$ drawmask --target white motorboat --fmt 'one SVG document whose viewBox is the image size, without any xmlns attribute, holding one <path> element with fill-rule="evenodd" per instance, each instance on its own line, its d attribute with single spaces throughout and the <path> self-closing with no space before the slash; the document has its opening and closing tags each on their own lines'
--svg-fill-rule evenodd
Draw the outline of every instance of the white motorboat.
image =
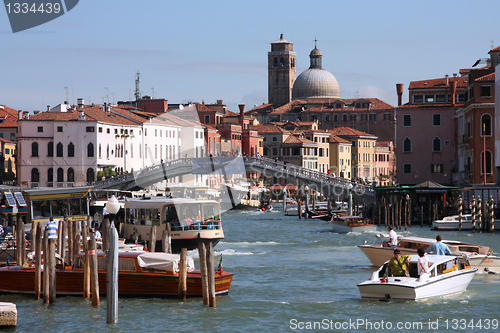
<svg viewBox="0 0 500 333">
<path fill-rule="evenodd" d="M 369 220 L 363 217 L 359 216 L 344 215 L 340 215 L 332 218 L 332 228 L 333 232 L 339 233 L 343 234 L 351 232 L 357 232 L 361 233 L 368 232 L 373 232 L 377 230 L 377 227 Z"/>
<path fill-rule="evenodd" d="M 447 216 L 440 220 L 434 220 L 432 223 L 432 228 L 435 230 L 473 230 L 472 214 L 462 214 L 462 226 L 460 229 L 460 222 L 459 215 L 455 215 Z M 479 228 L 479 223 L 478 218 L 476 215 L 475 228 Z M 496 224 L 500 223 L 500 220 L 495 219 L 494 222 Z M 483 219 L 482 224 L 488 223 L 490 222 Z"/>
<path fill-rule="evenodd" d="M 449 246 L 451 253 L 458 254 L 462 254 L 467 255 L 472 266 L 476 268 L 481 272 L 492 272 L 490 273 L 500 272 L 500 257 L 493 255 L 492 251 L 490 247 L 457 241 L 448 240 L 441 241 Z M 379 242 L 372 244 L 357 245 L 368 258 L 374 266 L 379 266 L 392 257 L 394 248 L 390 247 L 384 247 L 381 241 L 384 238 L 390 238 L 385 234 L 375 234 Z M 400 250 L 401 254 L 406 255 L 411 255 L 416 254 L 419 248 L 426 249 L 437 240 L 431 238 L 411 237 L 404 237 L 398 236 L 398 244 L 396 248 Z"/>
<path fill-rule="evenodd" d="M 388 276 L 386 263 L 373 273 L 371 279 L 358 284 L 361 297 L 364 300 L 420 300 L 434 297 L 445 296 L 464 292 L 478 269 L 471 267 L 466 257 L 458 256 L 447 256 L 429 255 L 427 256 L 431 265 L 427 273 L 422 274 L 419 278 L 417 271 L 417 265 L 418 255 L 412 255 L 410 261 L 409 268 L 410 276 Z"/>
</svg>

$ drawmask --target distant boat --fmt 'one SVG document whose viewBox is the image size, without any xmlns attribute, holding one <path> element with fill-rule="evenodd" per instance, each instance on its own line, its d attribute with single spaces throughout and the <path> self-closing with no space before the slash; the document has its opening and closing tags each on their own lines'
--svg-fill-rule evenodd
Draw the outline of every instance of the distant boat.
<svg viewBox="0 0 500 333">
<path fill-rule="evenodd" d="M 364 217 L 359 216 L 345 215 L 339 215 L 332 218 L 332 226 L 333 232 L 339 233 L 343 234 L 351 232 L 357 232 L 361 233 L 366 232 L 372 232 L 377 230 L 377 226 L 372 223 L 372 221 Z"/>
<path fill-rule="evenodd" d="M 473 228 L 472 218 L 472 214 L 462 214 L 462 226 L 460 229 L 460 224 L 459 215 L 454 215 L 445 217 L 440 220 L 434 220 L 432 223 L 432 228 L 435 230 L 472 230 Z M 475 228 L 479 228 L 478 218 L 476 215 Z M 482 225 L 489 224 L 489 221 L 486 221 L 483 217 Z M 494 222 L 496 224 L 500 223 L 500 220 L 495 219 Z"/>
<path fill-rule="evenodd" d="M 428 270 L 429 274 L 425 273 L 419 277 L 417 267 L 418 255 L 412 255 L 409 267 L 410 277 L 400 276 L 391 277 L 385 272 L 388 262 L 373 273 L 371 279 L 358 284 L 360 295 L 363 300 L 418 300 L 459 293 L 465 291 L 478 269 L 471 267 L 466 257 L 427 255 L 431 266 Z"/>
<path fill-rule="evenodd" d="M 177 297 L 179 276 L 178 269 L 180 256 L 175 254 L 140 252 L 119 253 L 118 291 L 119 296 L 134 297 Z M 11 293 L 34 294 L 35 267 L 9 266 L 0 268 L 0 293 Z M 56 270 L 56 295 L 83 295 L 84 272 L 80 259 L 74 269 L 64 269 L 58 266 Z M 187 290 L 187 296 L 202 296 L 201 274 L 199 270 L 194 270 L 194 260 L 188 257 Z M 215 272 L 215 295 L 223 295 L 228 294 L 233 277 L 232 273 L 225 272 L 221 270 Z M 98 256 L 99 293 L 106 295 L 106 260 L 102 251 Z M 79 259 L 84 258 L 80 254 Z"/>
</svg>

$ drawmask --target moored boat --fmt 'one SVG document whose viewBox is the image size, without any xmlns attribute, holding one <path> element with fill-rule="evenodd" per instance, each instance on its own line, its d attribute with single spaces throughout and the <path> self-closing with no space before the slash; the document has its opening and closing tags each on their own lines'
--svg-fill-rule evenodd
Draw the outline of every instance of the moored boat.
<svg viewBox="0 0 500 333">
<path fill-rule="evenodd" d="M 477 269 L 470 266 L 467 258 L 458 256 L 447 256 L 429 255 L 427 256 L 431 265 L 428 269 L 428 273 L 424 273 L 418 277 L 417 268 L 418 255 L 412 255 L 410 261 L 409 268 L 410 276 L 390 276 L 385 272 L 387 268 L 386 265 L 381 266 L 377 271 L 373 273 L 371 279 L 358 284 L 361 297 L 364 300 L 420 300 L 434 297 L 445 296 L 458 293 L 465 291 L 473 277 Z"/>
<path fill-rule="evenodd" d="M 361 233 L 366 232 L 373 232 L 377 230 L 377 227 L 369 220 L 365 218 L 360 216 L 344 215 L 339 215 L 332 217 L 332 228 L 333 232 L 345 234 L 351 232 L 357 232 Z"/>
<path fill-rule="evenodd" d="M 178 297 L 178 288 L 179 276 L 178 269 L 179 255 L 162 253 L 128 252 L 119 254 L 118 289 L 119 296 L 132 297 Z M 34 294 L 35 276 L 35 267 L 9 266 L 0 268 L 0 293 L 11 293 Z M 56 270 L 56 292 L 58 296 L 67 295 L 83 295 L 84 272 L 81 260 L 78 260 L 74 268 L 70 269 L 64 269 L 58 266 Z M 187 296 L 202 296 L 201 274 L 199 270 L 195 270 L 192 257 L 188 261 L 187 286 Z M 215 271 L 215 295 L 223 295 L 228 294 L 232 280 L 233 274 L 221 270 Z M 106 295 L 106 280 L 107 274 L 105 269 L 106 261 L 102 251 L 98 256 L 99 293 Z"/>
<path fill-rule="evenodd" d="M 432 223 L 432 228 L 435 230 L 472 230 L 475 228 L 479 228 L 479 223 L 478 225 L 479 220 L 476 215 L 475 226 L 473 224 L 472 218 L 472 214 L 462 214 L 462 225 L 460 228 L 460 219 L 459 215 L 455 215 L 447 216 L 440 220 L 434 220 Z M 500 222 L 500 220 L 495 219 L 494 223 L 496 224 Z M 486 223 L 490 223 L 483 220 L 482 224 Z"/>
<path fill-rule="evenodd" d="M 481 272 L 485 271 L 490 272 L 500 272 L 500 257 L 493 255 L 490 247 L 457 241 L 451 240 L 441 240 L 449 247 L 451 252 L 457 254 L 463 254 L 468 256 L 471 266 L 477 268 Z M 358 246 L 368 258 L 373 265 L 379 266 L 392 257 L 394 248 L 390 247 L 384 247 L 382 242 L 371 244 L 363 244 Z M 436 242 L 437 239 L 417 237 L 403 237 L 399 236 L 397 248 L 404 255 L 411 255 L 416 254 L 419 248 L 426 250 L 431 245 Z M 377 239 L 388 238 L 388 235 L 376 234 Z"/>
</svg>

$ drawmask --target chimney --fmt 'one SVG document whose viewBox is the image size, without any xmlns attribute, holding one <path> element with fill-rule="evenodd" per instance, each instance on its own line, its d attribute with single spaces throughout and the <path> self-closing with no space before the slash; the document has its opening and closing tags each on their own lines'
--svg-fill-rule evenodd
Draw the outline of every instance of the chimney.
<svg viewBox="0 0 500 333">
<path fill-rule="evenodd" d="M 47 112 L 50 111 L 50 105 L 47 105 Z"/>
<path fill-rule="evenodd" d="M 453 77 L 457 77 L 457 73 L 453 73 Z"/>
<path fill-rule="evenodd" d="M 29 111 L 22 111 L 22 118 L 25 119 L 29 119 Z"/>
<path fill-rule="evenodd" d="M 396 83 L 396 87 L 398 98 L 398 106 L 402 105 L 402 101 L 403 89 L 404 85 L 402 83 L 398 83 L 397 85 Z"/>
<path fill-rule="evenodd" d="M 245 104 L 240 104 L 238 105 L 240 112 L 240 123 L 243 131 L 244 127 L 244 112 Z"/>
<path fill-rule="evenodd" d="M 451 81 L 450 84 L 451 100 L 451 105 L 454 106 L 455 104 L 456 87 L 457 83 L 456 81 Z"/>
<path fill-rule="evenodd" d="M 35 115 L 40 113 L 40 111 L 38 110 L 34 110 L 36 111 L 33 111 L 34 116 Z"/>
<path fill-rule="evenodd" d="M 445 76 L 446 81 L 446 85 L 449 85 L 449 76 L 447 73 Z"/>
<path fill-rule="evenodd" d="M 222 105 L 223 104 L 223 100 L 221 99 L 219 100 L 217 100 L 217 105 Z"/>
<path fill-rule="evenodd" d="M 107 105 L 106 101 L 105 103 L 104 101 L 103 110 L 104 112 L 108 112 Z"/>
<path fill-rule="evenodd" d="M 82 98 L 78 98 L 77 100 L 78 108 L 83 108 L 84 104 L 84 99 Z"/>
</svg>

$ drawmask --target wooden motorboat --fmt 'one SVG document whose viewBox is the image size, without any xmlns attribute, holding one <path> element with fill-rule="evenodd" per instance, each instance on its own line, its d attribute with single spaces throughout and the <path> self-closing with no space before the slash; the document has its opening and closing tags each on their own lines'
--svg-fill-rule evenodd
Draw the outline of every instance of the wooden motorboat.
<svg viewBox="0 0 500 333">
<path fill-rule="evenodd" d="M 118 291 L 119 296 L 132 297 L 177 297 L 179 279 L 178 268 L 179 255 L 161 253 L 135 252 L 119 253 Z M 34 294 L 35 267 L 9 266 L 0 268 L 0 293 L 11 293 Z M 56 270 L 56 292 L 58 296 L 67 295 L 83 295 L 84 271 L 82 267 L 82 260 L 78 260 L 75 267 L 65 269 L 58 266 Z M 201 272 L 195 268 L 191 257 L 188 261 L 187 286 L 187 296 L 202 296 Z M 232 280 L 233 274 L 221 270 L 215 271 L 215 295 L 223 295 L 228 294 Z M 106 295 L 106 264 L 104 255 L 101 251 L 98 256 L 99 293 Z M 80 255 L 79 259 L 84 258 Z"/>
<path fill-rule="evenodd" d="M 345 234 L 343 233 L 356 232 L 362 233 L 365 232 L 373 232 L 377 230 L 377 227 L 370 220 L 360 216 L 344 215 L 338 215 L 332 217 L 332 226 L 333 232 L 340 233 Z"/>
<path fill-rule="evenodd" d="M 478 269 L 471 267 L 466 257 L 456 256 L 447 256 L 429 255 L 427 256 L 431 265 L 427 273 L 422 274 L 419 278 L 417 271 L 417 265 L 418 255 L 412 255 L 409 268 L 410 276 L 390 276 L 385 272 L 387 268 L 385 264 L 372 274 L 372 277 L 368 280 L 358 284 L 361 297 L 364 300 L 420 300 L 429 298 L 449 295 L 464 292 Z"/>
<path fill-rule="evenodd" d="M 451 253 L 468 255 L 471 266 L 479 269 L 480 272 L 500 272 L 500 257 L 493 255 L 490 247 L 457 241 L 448 240 L 441 241 L 449 246 Z M 383 237 L 388 239 L 388 235 L 380 234 L 375 235 L 380 241 L 376 243 L 359 245 L 358 246 L 368 258 L 373 265 L 378 266 L 393 257 L 393 247 L 384 247 L 381 241 Z M 396 248 L 400 250 L 401 254 L 406 255 L 416 254 L 419 248 L 425 250 L 436 241 L 435 239 L 418 237 L 404 237 L 398 236 L 398 244 Z"/>
</svg>

